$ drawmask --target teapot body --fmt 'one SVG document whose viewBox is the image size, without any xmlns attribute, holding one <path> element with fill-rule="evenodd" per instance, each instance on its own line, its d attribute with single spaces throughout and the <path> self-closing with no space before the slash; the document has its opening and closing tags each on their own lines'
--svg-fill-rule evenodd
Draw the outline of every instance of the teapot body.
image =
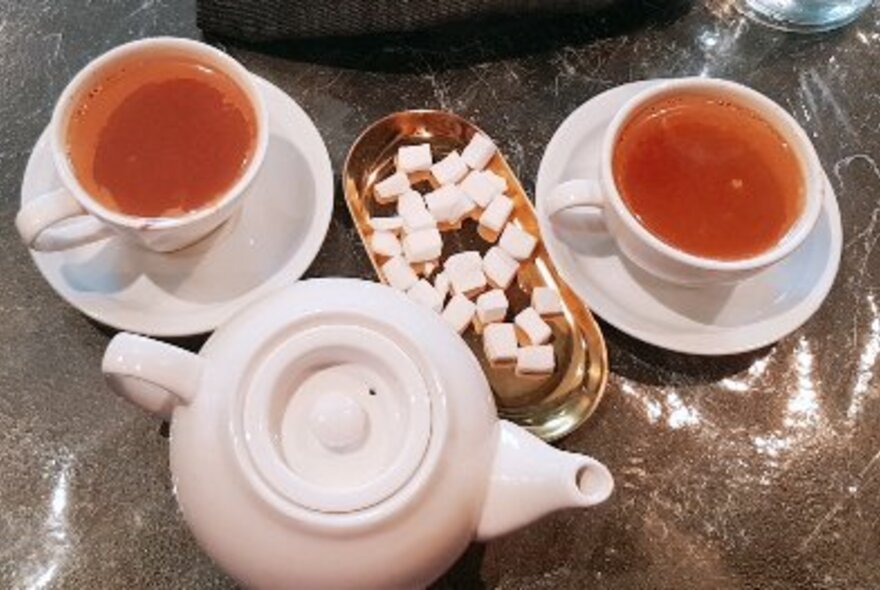
<svg viewBox="0 0 880 590">
<path fill-rule="evenodd" d="M 210 337 L 198 355 L 161 342 L 129 334 L 116 335 L 105 353 L 102 367 L 112 388 L 136 403 L 171 420 L 170 461 L 174 489 L 184 518 L 200 545 L 225 570 L 249 588 L 361 589 L 418 588 L 427 586 L 448 568 L 475 537 L 485 540 L 501 535 L 555 510 L 599 504 L 610 495 L 614 483 L 608 470 L 593 458 L 555 450 L 521 428 L 497 418 L 491 391 L 479 364 L 465 343 L 440 317 L 388 287 L 356 280 L 320 279 L 301 282 L 277 292 L 235 316 Z"/>
</svg>

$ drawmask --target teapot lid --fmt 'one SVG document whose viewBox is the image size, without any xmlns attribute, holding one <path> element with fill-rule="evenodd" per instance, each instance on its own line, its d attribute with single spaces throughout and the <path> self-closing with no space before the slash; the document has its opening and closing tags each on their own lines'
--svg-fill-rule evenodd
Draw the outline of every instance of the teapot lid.
<svg viewBox="0 0 880 590">
<path fill-rule="evenodd" d="M 381 503 L 403 487 L 419 468 L 430 442 L 432 417 L 431 390 L 404 335 L 396 331 L 392 324 L 374 316 L 326 310 L 301 317 L 264 344 L 236 402 L 238 406 L 231 416 L 236 453 L 252 483 L 277 506 L 293 504 L 304 509 L 326 513 L 354 512 Z"/>
</svg>

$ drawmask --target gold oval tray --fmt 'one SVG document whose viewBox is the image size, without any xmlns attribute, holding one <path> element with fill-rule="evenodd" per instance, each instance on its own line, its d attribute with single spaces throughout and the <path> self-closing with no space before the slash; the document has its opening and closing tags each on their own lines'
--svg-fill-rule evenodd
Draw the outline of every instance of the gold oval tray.
<svg viewBox="0 0 880 590">
<path fill-rule="evenodd" d="M 535 255 L 520 267 L 516 281 L 506 291 L 512 310 L 518 311 L 528 306 L 532 287 L 546 285 L 555 288 L 562 296 L 564 315 L 546 319 L 553 329 L 553 344 L 557 362 L 556 373 L 540 377 L 515 375 L 513 366 L 492 366 L 484 354 L 480 334 L 469 328 L 462 337 L 480 361 L 493 391 L 500 416 L 512 420 L 545 440 L 554 440 L 566 435 L 583 423 L 594 411 L 602 397 L 608 374 L 607 352 L 601 331 L 590 312 L 559 276 L 543 244 L 539 242 Z M 394 113 L 370 125 L 353 144 L 346 159 L 342 179 L 347 205 L 378 277 L 383 280 L 379 261 L 367 244 L 367 238 L 372 231 L 367 221 L 373 215 L 395 215 L 395 205 L 380 205 L 373 198 L 373 185 L 395 171 L 394 159 L 400 145 L 430 142 L 435 161 L 454 149 L 462 150 L 474 134 L 483 132 L 469 121 L 448 112 L 424 110 Z M 510 221 L 535 236 L 540 236 L 535 210 L 502 154 L 498 152 L 486 167 L 507 180 L 507 193 L 514 201 L 515 207 Z M 498 237 L 484 232 L 475 221 L 466 219 L 459 228 L 445 228 L 442 262 L 450 255 L 467 250 L 476 250 L 483 254 Z M 422 193 L 437 187 L 429 172 L 410 175 L 413 186 Z"/>
</svg>

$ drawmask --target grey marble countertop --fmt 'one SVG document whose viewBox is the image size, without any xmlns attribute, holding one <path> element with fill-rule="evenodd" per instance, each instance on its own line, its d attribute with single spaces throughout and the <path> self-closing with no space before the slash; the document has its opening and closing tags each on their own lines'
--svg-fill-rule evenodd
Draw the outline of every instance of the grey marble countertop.
<svg viewBox="0 0 880 590">
<path fill-rule="evenodd" d="M 880 588 L 880 163 L 880 7 L 875 6 L 852 27 L 815 37 L 789 36 L 748 24 L 722 1 L 687 4 L 642 1 L 604 9 L 578 23 L 530 22 L 406 40 L 304 43 L 257 48 L 211 40 L 292 95 L 313 118 L 327 142 L 337 177 L 348 145 L 367 124 L 394 109 L 444 107 L 472 119 L 498 139 L 530 192 L 544 148 L 560 122 L 581 103 L 609 87 L 637 79 L 700 74 L 730 78 L 751 85 L 786 106 L 811 134 L 838 197 L 845 231 L 842 267 L 830 297 L 812 320 L 778 344 L 752 354 L 720 359 L 695 358 L 661 352 L 605 326 L 613 372 L 606 397 L 594 417 L 560 446 L 590 453 L 610 465 L 619 485 L 611 502 L 591 511 L 561 513 L 491 544 L 472 547 L 436 587 L 441 588 Z M 0 0 L 0 471 L 0 588 L 222 588 L 235 586 L 197 547 L 176 510 L 168 471 L 166 434 L 160 422 L 115 397 L 103 383 L 98 364 L 111 332 L 91 322 L 61 301 L 41 278 L 13 229 L 22 175 L 31 147 L 48 121 L 55 98 L 72 75 L 91 58 L 126 40 L 160 34 L 200 37 L 192 3 L 166 0 L 95 2 Z M 335 215 L 327 241 L 308 275 L 372 276 L 337 189 Z"/>
</svg>

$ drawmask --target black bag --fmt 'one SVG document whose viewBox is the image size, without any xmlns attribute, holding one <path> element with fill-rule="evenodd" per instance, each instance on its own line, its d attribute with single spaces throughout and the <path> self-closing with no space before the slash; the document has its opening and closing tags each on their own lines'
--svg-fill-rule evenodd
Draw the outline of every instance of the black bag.
<svg viewBox="0 0 880 590">
<path fill-rule="evenodd" d="M 405 32 L 465 22 L 473 22 L 498 17 L 521 17 L 574 14 L 596 11 L 597 6 L 608 5 L 608 0 L 330 0 L 197 0 L 197 18 L 199 27 L 207 34 L 258 42 L 303 38 L 368 35 L 376 33 Z"/>
</svg>

